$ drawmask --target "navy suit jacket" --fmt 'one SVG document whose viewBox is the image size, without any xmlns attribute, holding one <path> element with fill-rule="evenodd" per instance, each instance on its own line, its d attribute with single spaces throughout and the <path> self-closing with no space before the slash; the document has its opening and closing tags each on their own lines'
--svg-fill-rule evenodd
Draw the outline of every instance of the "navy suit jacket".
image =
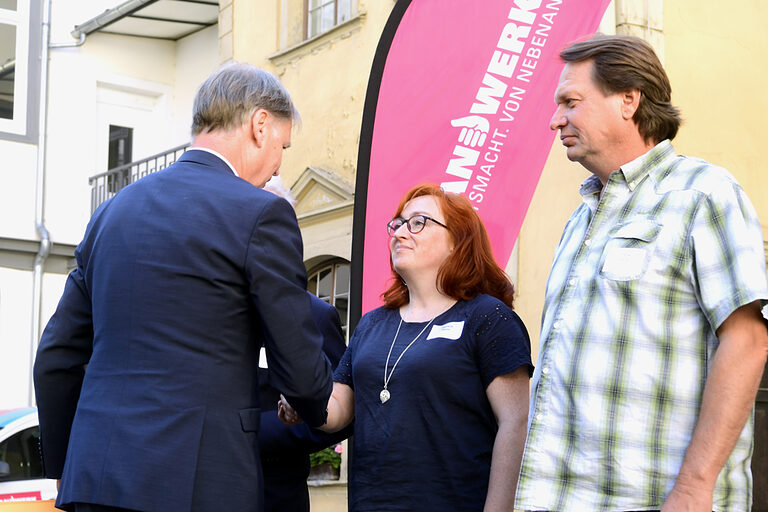
<svg viewBox="0 0 768 512">
<path fill-rule="evenodd" d="M 189 150 L 171 167 L 150 175 L 125 188 L 96 211 L 76 252 L 77 267 L 68 278 L 60 303 L 42 335 L 34 371 L 46 477 L 62 479 L 57 505 L 85 502 L 145 511 L 261 510 L 263 497 L 257 435 L 260 419 L 258 373 L 259 348 L 264 344 L 270 361 L 271 381 L 311 425 L 322 425 L 332 385 L 331 367 L 321 350 L 322 340 L 313 320 L 296 217 L 288 203 L 234 175 L 224 161 L 208 152 Z"/>
<path fill-rule="evenodd" d="M 269 370 L 260 367 L 261 401 L 263 407 L 259 437 L 265 492 L 265 512 L 309 512 L 309 497 L 306 483 L 310 468 L 309 454 L 340 442 L 352 434 L 352 424 L 336 433 L 328 434 L 311 428 L 304 424 L 289 427 L 283 424 L 277 416 L 277 403 L 280 393 L 268 383 Z M 323 350 L 334 368 L 347 348 L 336 308 L 311 294 L 313 318 L 323 337 Z"/>
</svg>

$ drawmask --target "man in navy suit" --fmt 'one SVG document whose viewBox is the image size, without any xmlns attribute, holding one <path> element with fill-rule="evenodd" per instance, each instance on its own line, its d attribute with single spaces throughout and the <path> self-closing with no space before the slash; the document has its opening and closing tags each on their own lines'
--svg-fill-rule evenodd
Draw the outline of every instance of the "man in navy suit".
<svg viewBox="0 0 768 512">
<path fill-rule="evenodd" d="M 263 502 L 258 436 L 260 416 L 258 362 L 260 347 L 265 346 L 270 369 L 269 383 L 286 395 L 312 426 L 323 425 L 332 384 L 330 365 L 321 350 L 323 342 L 312 317 L 297 221 L 289 203 L 259 188 L 279 170 L 283 150 L 290 145 L 291 126 L 297 115 L 289 94 L 273 75 L 248 65 L 236 64 L 218 70 L 202 84 L 195 98 L 192 147 L 173 165 L 125 188 L 95 211 L 76 253 L 77 267 L 68 278 L 64 294 L 41 339 L 34 371 L 46 477 L 62 479 L 57 506 L 66 510 L 215 511 L 261 511 Z"/>
</svg>

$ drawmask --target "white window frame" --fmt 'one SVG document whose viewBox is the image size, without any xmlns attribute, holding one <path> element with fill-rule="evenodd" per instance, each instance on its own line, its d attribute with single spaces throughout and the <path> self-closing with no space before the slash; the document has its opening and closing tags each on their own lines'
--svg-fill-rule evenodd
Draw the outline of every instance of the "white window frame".
<svg viewBox="0 0 768 512">
<path fill-rule="evenodd" d="M 351 263 L 341 258 L 334 258 L 325 261 L 312 268 L 308 275 L 308 285 L 309 291 L 323 300 L 336 307 L 336 302 L 337 298 L 345 298 L 347 302 L 346 316 L 342 319 L 342 328 L 347 344 L 349 341 L 349 324 L 350 310 L 349 303 L 351 282 L 346 283 L 347 292 L 339 292 L 337 284 L 338 266 L 346 266 L 351 280 Z M 331 274 L 331 294 L 328 296 L 318 296 L 319 274 L 326 270 L 330 270 Z"/>
<path fill-rule="evenodd" d="M 28 97 L 29 60 L 30 12 L 30 1 L 20 0 L 17 4 L 17 10 L 0 9 L 0 24 L 11 25 L 16 28 L 16 52 L 14 80 L 13 119 L 0 118 L 0 132 L 22 136 L 27 135 Z"/>
<path fill-rule="evenodd" d="M 339 14 L 339 6 L 340 0 L 317 0 L 322 4 L 310 9 L 310 0 L 304 0 L 305 8 L 305 40 L 309 40 L 314 38 L 329 31 L 340 24 L 353 18 L 356 14 L 356 0 L 348 0 L 348 4 L 349 12 Z M 310 11 L 321 11 L 329 4 L 333 4 L 334 16 L 333 23 L 329 26 L 322 26 L 322 22 L 317 34 L 312 32 L 312 14 Z"/>
</svg>

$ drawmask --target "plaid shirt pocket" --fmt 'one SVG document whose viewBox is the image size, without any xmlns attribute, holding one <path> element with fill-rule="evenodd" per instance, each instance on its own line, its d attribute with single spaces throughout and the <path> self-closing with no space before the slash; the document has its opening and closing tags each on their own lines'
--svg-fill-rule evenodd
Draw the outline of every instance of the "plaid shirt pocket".
<svg viewBox="0 0 768 512">
<path fill-rule="evenodd" d="M 615 227 L 611 232 L 602 254 L 600 275 L 608 279 L 619 281 L 628 281 L 637 279 L 643 276 L 653 255 L 656 239 L 662 227 L 655 221 L 649 219 L 626 223 Z"/>
</svg>

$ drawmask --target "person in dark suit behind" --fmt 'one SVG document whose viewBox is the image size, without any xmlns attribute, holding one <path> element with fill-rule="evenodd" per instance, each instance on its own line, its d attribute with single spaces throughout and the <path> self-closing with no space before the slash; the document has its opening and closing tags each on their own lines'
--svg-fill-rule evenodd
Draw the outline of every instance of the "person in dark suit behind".
<svg viewBox="0 0 768 512">
<path fill-rule="evenodd" d="M 266 410 L 261 413 L 261 428 L 259 432 L 259 441 L 264 482 L 265 504 L 264 512 L 308 512 L 310 508 L 307 480 L 310 470 L 310 454 L 342 441 L 352 434 L 352 425 L 332 435 L 310 428 L 305 424 L 290 427 L 283 424 L 277 416 L 277 403 L 279 399 L 279 392 L 262 379 L 261 390 L 261 402 Z M 312 311 L 315 321 L 323 336 L 323 350 L 335 369 L 346 347 L 336 308 L 313 295 L 309 294 L 312 300 Z M 267 376 L 269 369 L 259 368 L 260 375 Z"/>
<path fill-rule="evenodd" d="M 324 424 L 331 387 L 331 368 L 321 350 L 323 341 L 312 317 L 297 220 L 288 202 L 259 188 L 279 170 L 283 150 L 289 146 L 292 124 L 297 114 L 289 95 L 274 75 L 246 64 L 233 64 L 217 70 L 199 87 L 194 106 L 192 147 L 174 164 L 123 189 L 95 212 L 76 251 L 77 266 L 67 280 L 63 296 L 41 339 L 34 370 L 46 477 L 62 479 L 56 506 L 65 510 L 216 511 L 260 511 L 264 507 L 258 440 L 260 414 L 258 368 L 260 346 L 265 346 L 270 368 L 269 383 L 300 405 L 312 425 Z"/>
<path fill-rule="evenodd" d="M 305 424 L 289 427 L 282 423 L 277 416 L 277 404 L 281 393 L 268 383 L 268 368 L 259 368 L 262 411 L 259 441 L 264 482 L 265 512 L 308 512 L 310 508 L 307 480 L 310 470 L 310 454 L 342 441 L 352 434 L 352 425 L 338 432 L 330 434 L 310 428 Z M 347 348 L 338 313 L 335 307 L 308 292 L 311 299 L 313 318 L 322 335 L 324 352 L 334 369 Z M 284 187 L 280 176 L 275 176 L 263 188 L 285 199 L 295 207 L 295 199 L 291 191 Z"/>
</svg>

